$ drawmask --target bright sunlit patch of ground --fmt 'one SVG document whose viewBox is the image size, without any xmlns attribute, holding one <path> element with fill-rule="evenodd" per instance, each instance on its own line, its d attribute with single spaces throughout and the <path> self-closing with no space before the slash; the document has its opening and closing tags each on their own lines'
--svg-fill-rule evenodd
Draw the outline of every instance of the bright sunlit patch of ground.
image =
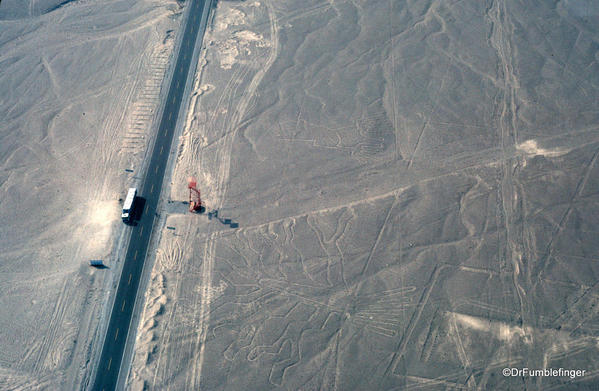
<svg viewBox="0 0 599 391">
<path fill-rule="evenodd" d="M 538 146 L 536 140 L 532 139 L 524 142 L 518 145 L 517 149 L 529 155 L 540 155 L 548 157 L 555 157 L 563 155 L 569 151 L 557 148 L 553 149 L 546 149 Z"/>
<path fill-rule="evenodd" d="M 95 201 L 87 206 L 88 217 L 87 221 L 92 225 L 99 226 L 107 226 L 118 219 L 119 210 L 119 206 L 113 201 Z"/>
<path fill-rule="evenodd" d="M 463 327 L 478 331 L 491 333 L 496 338 L 508 342 L 517 337 L 526 338 L 526 331 L 530 332 L 530 330 L 526 330 L 520 327 L 515 326 L 511 326 L 503 322 L 495 321 L 491 321 L 480 318 L 457 313 L 450 313 L 454 320 Z"/>
<path fill-rule="evenodd" d="M 113 201 L 93 201 L 86 205 L 84 216 L 85 225 L 84 226 L 84 233 L 87 237 L 85 247 L 91 252 L 90 257 L 95 252 L 103 251 L 108 247 L 112 226 L 119 218 L 120 209 L 119 204 Z"/>
</svg>

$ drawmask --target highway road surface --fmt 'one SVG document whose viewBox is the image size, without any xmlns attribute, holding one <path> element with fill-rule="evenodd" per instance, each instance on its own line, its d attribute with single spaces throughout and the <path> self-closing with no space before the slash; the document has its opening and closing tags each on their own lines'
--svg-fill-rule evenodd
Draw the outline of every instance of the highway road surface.
<svg viewBox="0 0 599 391">
<path fill-rule="evenodd" d="M 148 246 L 155 220 L 156 211 L 172 141 L 194 50 L 195 45 L 202 40 L 212 0 L 192 0 L 187 7 L 191 7 L 185 28 L 173 75 L 150 162 L 138 196 L 146 199 L 145 208 L 137 225 L 131 228 L 131 236 L 107 330 L 103 347 L 92 390 L 107 391 L 116 389 L 124 351 L 130 326 L 137 327 L 131 324 L 131 320 L 138 288 Z"/>
</svg>

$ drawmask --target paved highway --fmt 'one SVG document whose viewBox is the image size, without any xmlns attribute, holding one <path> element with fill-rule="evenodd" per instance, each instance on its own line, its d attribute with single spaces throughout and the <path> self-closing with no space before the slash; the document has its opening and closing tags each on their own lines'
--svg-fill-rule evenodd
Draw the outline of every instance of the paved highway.
<svg viewBox="0 0 599 391">
<path fill-rule="evenodd" d="M 196 41 L 202 40 L 212 0 L 191 0 L 189 13 L 163 113 L 150 162 L 138 196 L 146 199 L 144 210 L 138 225 L 131 228 L 131 235 L 108 326 L 103 347 L 92 390 L 103 391 L 115 390 L 130 326 L 136 327 L 136 324 L 131 324 L 131 320 L 138 288 L 148 246 L 155 220 L 156 211 L 175 128 Z"/>
</svg>

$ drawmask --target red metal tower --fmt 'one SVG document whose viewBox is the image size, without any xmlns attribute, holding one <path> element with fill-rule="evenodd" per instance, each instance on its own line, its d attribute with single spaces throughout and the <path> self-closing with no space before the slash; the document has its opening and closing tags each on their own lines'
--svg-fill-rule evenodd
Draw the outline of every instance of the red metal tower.
<svg viewBox="0 0 599 391">
<path fill-rule="evenodd" d="M 189 209 L 190 212 L 194 212 L 199 211 L 202 205 L 201 203 L 200 192 L 197 188 L 197 180 L 193 177 L 189 177 L 188 180 L 189 196 L 189 200 L 190 204 Z"/>
</svg>

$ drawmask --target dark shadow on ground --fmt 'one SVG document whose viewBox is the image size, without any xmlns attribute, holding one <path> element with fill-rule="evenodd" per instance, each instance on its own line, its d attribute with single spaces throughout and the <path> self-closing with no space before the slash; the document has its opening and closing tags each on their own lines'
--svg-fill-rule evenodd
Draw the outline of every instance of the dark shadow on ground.
<svg viewBox="0 0 599 391">
<path fill-rule="evenodd" d="M 239 226 L 238 222 L 233 221 L 231 218 L 226 218 L 219 216 L 219 210 L 215 209 L 207 210 L 206 206 L 203 203 L 198 210 L 194 212 L 189 211 L 189 201 L 174 201 L 168 200 L 167 213 L 176 213 L 185 214 L 190 213 L 202 215 L 206 215 L 209 220 L 216 220 L 222 224 L 227 225 L 231 228 L 238 228 Z"/>
<path fill-rule="evenodd" d="M 137 222 L 141 220 L 144 208 L 145 208 L 146 200 L 145 198 L 136 196 L 135 198 L 134 205 L 133 209 L 131 213 L 131 217 L 129 222 L 128 225 L 137 226 Z"/>
<path fill-rule="evenodd" d="M 219 212 L 217 209 L 213 209 L 207 213 L 208 219 L 210 220 L 214 219 L 218 220 L 221 224 L 230 226 L 230 228 L 238 228 L 239 224 L 231 219 L 229 218 L 224 218 L 219 216 Z M 200 210 L 200 213 L 204 213 L 206 209 L 203 205 Z"/>
<path fill-rule="evenodd" d="M 92 264 L 90 264 L 90 267 L 92 267 L 96 269 L 109 269 L 109 267 L 103 264 L 98 265 Z"/>
</svg>

